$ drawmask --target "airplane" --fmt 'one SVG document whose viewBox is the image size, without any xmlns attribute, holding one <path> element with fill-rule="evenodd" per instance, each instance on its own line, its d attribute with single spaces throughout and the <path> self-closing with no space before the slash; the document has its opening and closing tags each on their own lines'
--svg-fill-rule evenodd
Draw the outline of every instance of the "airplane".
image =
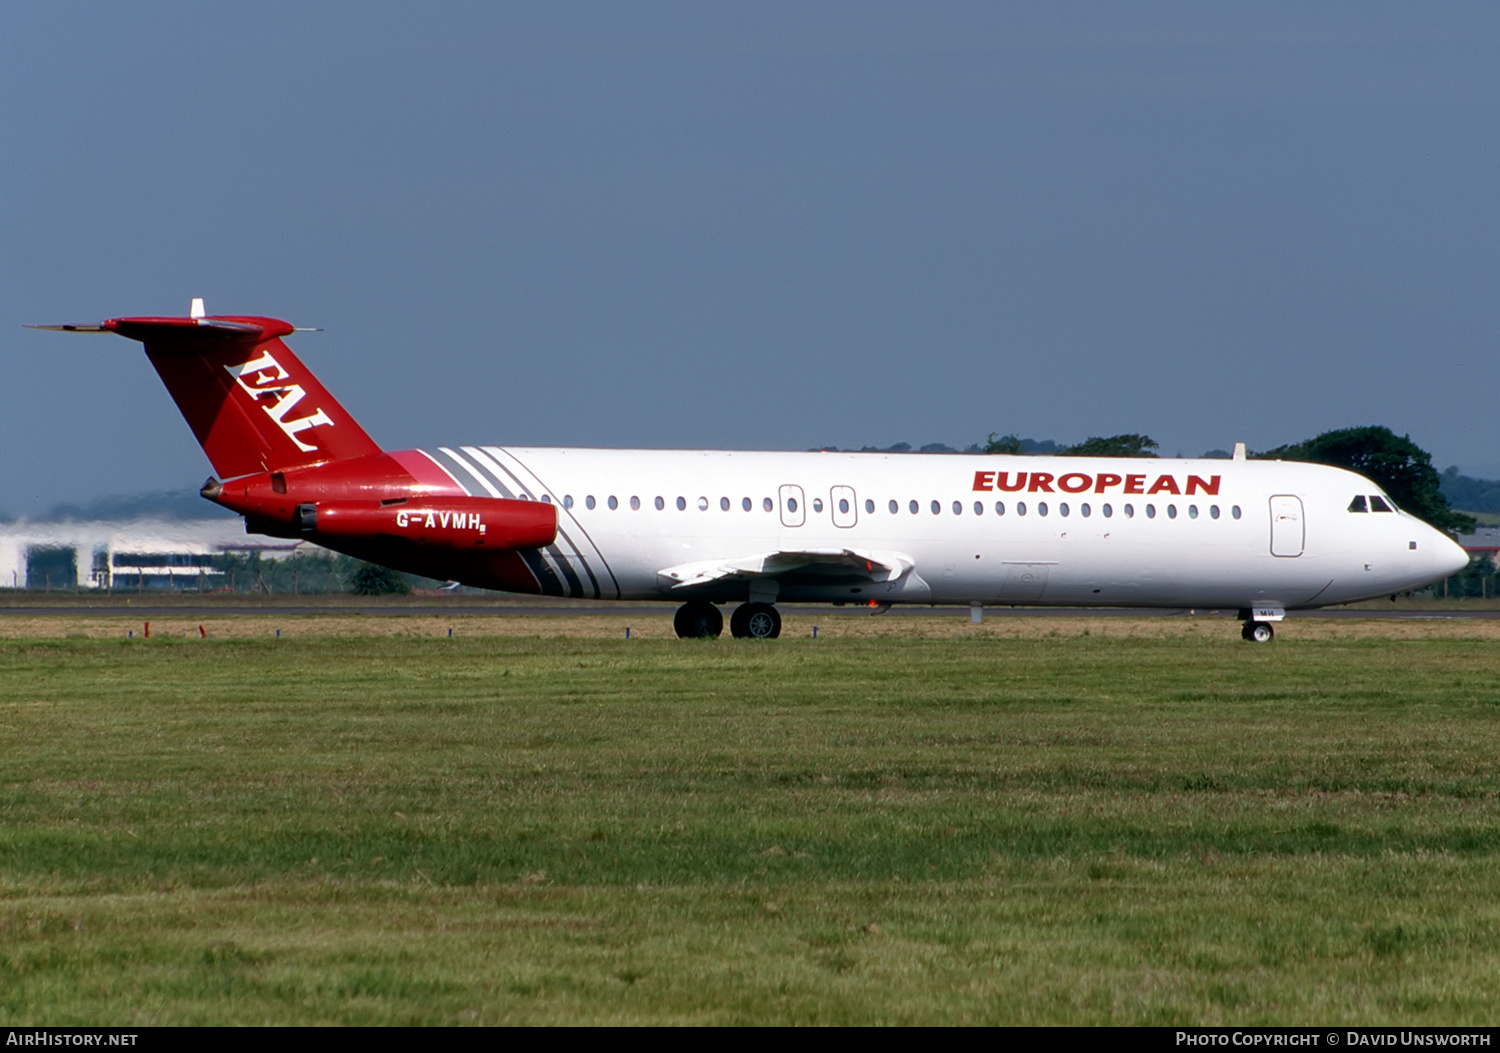
<svg viewBox="0 0 1500 1053">
<path fill-rule="evenodd" d="M 245 517 L 247 532 L 312 541 L 326 548 L 428 578 L 517 593 L 611 600 L 680 600 L 673 624 L 679 637 L 717 637 L 724 627 L 720 604 L 734 604 L 729 626 L 734 637 L 776 638 L 782 627 L 776 603 L 860 604 L 880 613 L 896 604 L 969 605 L 977 622 L 985 605 L 1237 610 L 1245 640 L 1268 643 L 1284 613 L 1394 594 L 1441 580 L 1468 564 L 1467 554 L 1448 536 L 1401 509 L 1376 484 L 1353 472 L 1317 464 L 1246 459 L 1242 443 L 1231 460 L 537 448 L 466 445 L 383 451 L 283 342 L 297 327 L 272 317 L 209 314 L 196 298 L 187 317 L 120 317 L 95 325 L 34 326 L 65 331 L 114 333 L 140 342 L 214 468 L 201 495 Z"/>
</svg>

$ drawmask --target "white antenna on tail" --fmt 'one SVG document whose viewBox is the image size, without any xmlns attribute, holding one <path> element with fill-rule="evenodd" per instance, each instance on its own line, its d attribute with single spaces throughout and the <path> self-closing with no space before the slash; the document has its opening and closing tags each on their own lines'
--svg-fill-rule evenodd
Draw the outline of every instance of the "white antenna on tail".
<svg viewBox="0 0 1500 1053">
<path fill-rule="evenodd" d="M 190 317 L 194 319 L 203 319 L 206 315 L 204 298 L 198 297 L 192 298 L 190 309 Z"/>
</svg>

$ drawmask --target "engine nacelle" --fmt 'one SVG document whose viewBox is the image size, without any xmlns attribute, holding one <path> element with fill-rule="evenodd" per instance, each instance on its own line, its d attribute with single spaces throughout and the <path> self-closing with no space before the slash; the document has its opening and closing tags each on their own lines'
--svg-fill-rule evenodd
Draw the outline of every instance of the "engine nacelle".
<svg viewBox="0 0 1500 1053">
<path fill-rule="evenodd" d="M 328 547 L 339 548 L 339 542 L 398 541 L 416 547 L 455 550 L 505 550 L 542 548 L 553 543 L 558 533 L 557 507 L 547 502 L 475 497 L 417 497 L 381 501 L 329 500 L 298 504 L 295 515 L 301 535 L 315 542 L 328 542 Z"/>
</svg>

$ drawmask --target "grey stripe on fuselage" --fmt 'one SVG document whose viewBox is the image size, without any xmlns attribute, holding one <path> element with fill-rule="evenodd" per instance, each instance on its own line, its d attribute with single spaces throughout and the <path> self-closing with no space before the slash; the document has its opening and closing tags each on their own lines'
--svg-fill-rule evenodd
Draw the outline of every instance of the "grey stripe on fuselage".
<svg viewBox="0 0 1500 1053">
<path fill-rule="evenodd" d="M 470 487 L 465 485 L 440 459 L 427 451 L 418 449 L 417 452 L 426 458 L 454 483 L 467 496 L 474 496 Z"/>
<path fill-rule="evenodd" d="M 538 582 L 542 593 L 546 595 L 561 596 L 566 595 L 563 585 L 553 567 L 546 561 L 538 550 L 519 550 L 519 554 L 531 570 Z"/>
<path fill-rule="evenodd" d="M 569 588 L 568 595 L 572 598 L 585 598 L 585 591 L 577 574 L 572 567 L 567 556 L 554 544 L 542 550 L 554 566 L 568 582 Z"/>
<path fill-rule="evenodd" d="M 543 554 L 524 549 L 520 554 L 536 578 L 543 594 L 560 596 L 569 595 L 582 596 L 581 585 L 576 591 L 564 589 L 561 580 L 563 575 Z M 439 451 L 446 457 L 463 473 L 474 479 L 491 498 L 513 498 L 512 494 L 497 485 L 498 480 L 492 481 L 488 476 L 453 449 L 440 446 Z"/>
<path fill-rule="evenodd" d="M 493 477 L 503 497 L 514 499 L 519 496 L 529 500 L 536 499 L 537 495 L 528 492 L 523 484 L 494 460 L 487 452 L 475 446 L 463 446 L 462 451 L 473 459 L 474 463 Z M 514 486 L 514 491 L 507 483 L 507 478 Z"/>
<path fill-rule="evenodd" d="M 465 445 L 462 450 L 482 470 L 490 474 L 504 497 L 538 501 L 541 495 L 533 491 L 518 477 L 481 448 Z M 542 550 L 548 562 L 569 584 L 569 597 L 586 598 L 587 592 L 563 548 L 555 543 Z M 583 555 L 561 529 L 560 525 L 558 536 L 573 551 L 578 561 L 588 572 L 592 584 L 593 598 L 601 598 L 598 585 Z M 507 485 L 507 479 L 514 489 Z"/>
<path fill-rule="evenodd" d="M 603 597 L 598 580 L 591 566 L 578 545 L 565 533 L 559 528 L 559 534 L 569 545 L 577 555 L 578 560 L 588 577 L 593 591 L 593 598 L 598 599 Z"/>
<path fill-rule="evenodd" d="M 536 500 L 538 495 L 531 492 L 520 479 L 500 465 L 486 452 L 476 447 L 466 446 L 460 448 L 464 457 L 451 448 L 440 448 L 445 455 L 468 474 L 474 477 L 494 497 L 509 499 Z M 555 576 L 567 583 L 566 595 L 575 598 L 588 598 L 588 590 L 571 564 L 571 559 L 556 543 L 540 550 L 542 563 Z M 601 594 L 597 582 L 583 555 L 560 529 L 559 536 L 575 553 L 578 561 L 588 573 L 594 598 L 600 598 Z"/>
<path fill-rule="evenodd" d="M 447 457 L 465 473 L 471 477 L 492 497 L 499 497 L 504 496 L 488 478 L 455 451 L 446 447 L 440 447 L 439 451 Z"/>
<path fill-rule="evenodd" d="M 595 558 L 608 576 L 615 592 L 615 598 L 619 597 L 619 586 L 607 561 L 595 543 L 571 512 L 563 507 L 557 495 L 547 486 L 524 464 L 509 451 L 498 447 L 488 447 L 477 450 L 465 447 L 480 465 L 493 465 L 513 482 L 521 492 L 530 494 L 534 497 L 538 494 L 547 494 L 556 502 L 559 512 L 559 535 L 572 550 L 579 564 L 588 576 L 595 598 L 603 598 L 603 590 L 593 564 Z M 587 554 L 583 545 L 579 544 L 574 535 L 581 536 L 593 551 L 593 559 Z M 527 484 L 523 476 L 531 478 L 531 485 Z M 564 529 L 564 521 L 572 525 Z"/>
<path fill-rule="evenodd" d="M 566 519 L 571 525 L 567 532 L 568 542 L 577 554 L 577 558 L 594 586 L 594 597 L 603 598 L 603 591 L 594 572 L 595 559 L 609 577 L 609 584 L 615 591 L 613 598 L 619 599 L 619 581 L 604 554 L 571 510 L 563 507 L 558 501 L 558 523 L 560 532 L 562 520 Z M 529 477 L 541 493 L 549 493 L 556 499 L 555 490 L 542 481 L 528 465 L 510 451 L 497 446 L 488 446 L 483 449 L 494 462 L 504 467 L 510 477 L 523 487 L 522 475 Z M 583 552 L 583 547 L 573 537 L 582 537 L 594 552 L 591 558 Z"/>
</svg>

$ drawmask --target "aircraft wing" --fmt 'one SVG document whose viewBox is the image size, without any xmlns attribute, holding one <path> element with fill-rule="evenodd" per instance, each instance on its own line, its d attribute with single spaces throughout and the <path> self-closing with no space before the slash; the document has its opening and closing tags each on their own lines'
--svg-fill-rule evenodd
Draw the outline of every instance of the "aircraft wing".
<svg viewBox="0 0 1500 1053">
<path fill-rule="evenodd" d="M 774 578 L 810 566 L 838 567 L 859 573 L 876 582 L 893 581 L 903 576 L 915 566 L 911 557 L 896 551 L 838 548 L 782 550 L 723 560 L 696 561 L 658 570 L 658 577 L 670 581 L 673 589 L 692 587 L 726 579 Z"/>
</svg>

